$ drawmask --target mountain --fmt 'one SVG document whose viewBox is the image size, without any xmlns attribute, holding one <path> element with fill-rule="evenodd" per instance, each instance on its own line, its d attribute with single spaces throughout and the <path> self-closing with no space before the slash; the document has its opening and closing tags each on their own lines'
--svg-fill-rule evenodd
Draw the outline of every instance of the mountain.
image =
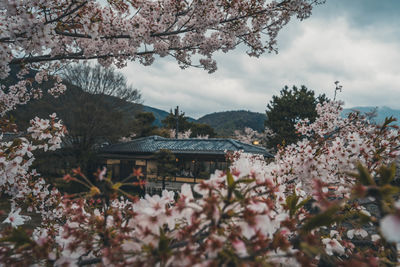
<svg viewBox="0 0 400 267">
<path fill-rule="evenodd" d="M 145 112 L 151 112 L 155 116 L 155 120 L 153 124 L 154 126 L 158 126 L 159 127 L 163 126 L 162 121 L 163 119 L 169 115 L 169 112 L 167 112 L 163 110 L 148 106 L 144 105 L 142 107 L 142 111 Z M 190 117 L 187 117 L 187 121 L 192 122 L 196 122 L 196 120 Z"/>
<path fill-rule="evenodd" d="M 262 113 L 253 112 L 249 111 L 228 111 L 224 112 L 218 112 L 209 114 L 202 117 L 196 121 L 200 123 L 205 123 L 209 125 L 214 128 L 218 135 L 223 135 L 228 136 L 233 134 L 234 130 L 240 129 L 244 129 L 245 127 L 249 127 L 260 132 L 264 131 L 264 122 L 266 119 L 266 115 Z M 394 109 L 384 106 L 382 107 L 378 107 L 376 117 L 373 118 L 372 121 L 374 123 L 380 124 L 384 122 L 385 118 L 392 116 L 398 120 L 392 124 L 400 126 L 400 109 Z M 356 111 L 363 113 L 369 112 L 373 111 L 375 107 L 370 107 L 355 107 L 343 110 L 342 116 L 347 116 L 348 113 Z"/>
<path fill-rule="evenodd" d="M 162 122 L 161 122 L 167 115 L 168 117 L 169 112 L 148 106 L 144 105 L 143 106 L 142 108 L 143 112 L 150 112 L 154 114 L 155 120 L 153 124 L 154 125 L 159 127 L 162 126 Z"/>
<path fill-rule="evenodd" d="M 266 114 L 242 110 L 238 111 L 233 111 L 217 112 L 210 114 L 204 116 L 195 121 L 199 123 L 204 123 L 209 125 L 214 128 L 218 135 L 227 136 L 233 135 L 234 130 L 243 129 L 246 127 L 249 127 L 260 132 L 264 131 L 264 122 L 266 118 Z"/>
<path fill-rule="evenodd" d="M 347 109 L 343 109 L 342 116 L 346 116 L 351 112 L 358 111 L 365 114 L 366 112 L 370 112 L 377 108 L 376 117 L 372 118 L 372 122 L 375 123 L 379 124 L 383 123 L 386 117 L 388 117 L 392 116 L 398 120 L 392 124 L 394 124 L 400 126 L 400 110 L 396 109 L 393 109 L 385 106 L 381 107 L 374 107 L 368 106 L 366 107 L 355 107 Z"/>
</svg>

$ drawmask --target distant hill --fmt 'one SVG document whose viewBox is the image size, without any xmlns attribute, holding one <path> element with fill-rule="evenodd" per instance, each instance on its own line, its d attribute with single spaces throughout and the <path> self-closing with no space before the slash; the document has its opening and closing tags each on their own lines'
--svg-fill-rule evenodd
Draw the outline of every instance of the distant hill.
<svg viewBox="0 0 400 267">
<path fill-rule="evenodd" d="M 217 112 L 205 115 L 197 120 L 190 118 L 190 121 L 207 124 L 214 128 L 218 135 L 225 136 L 229 136 L 233 135 L 234 130 L 243 129 L 249 127 L 260 132 L 264 131 L 264 122 L 266 119 L 266 115 L 262 113 L 241 110 L 239 111 L 233 111 Z M 395 123 L 400 126 L 400 110 L 390 108 L 385 106 L 383 107 L 379 107 L 377 111 L 377 116 L 373 122 L 378 124 L 383 122 L 386 117 L 392 116 L 399 120 Z M 143 105 L 143 111 L 152 112 L 156 118 L 155 125 L 158 126 L 162 126 L 161 121 L 170 113 L 165 111 L 148 106 Z M 355 108 L 344 109 L 341 116 L 345 116 L 350 112 L 357 110 L 363 113 L 369 112 L 375 108 L 373 107 L 353 107 Z"/>
<path fill-rule="evenodd" d="M 396 118 L 398 120 L 393 124 L 400 126 L 400 110 L 396 109 L 392 109 L 388 107 L 384 106 L 382 107 L 378 107 L 377 112 L 377 116 L 371 121 L 374 123 L 380 124 L 384 122 L 385 118 L 388 117 L 392 116 Z M 371 112 L 376 107 L 370 107 L 366 106 L 368 107 L 355 107 L 347 109 L 344 109 L 342 113 L 343 116 L 347 116 L 347 114 L 354 111 L 358 111 L 362 113 Z"/>
<path fill-rule="evenodd" d="M 162 122 L 161 122 L 167 115 L 168 117 L 169 112 L 155 108 L 149 106 L 143 105 L 142 110 L 144 112 L 151 112 L 155 116 L 155 120 L 153 124 L 154 125 L 159 127 L 162 126 Z"/>
<path fill-rule="evenodd" d="M 214 128 L 218 135 L 229 136 L 233 135 L 234 130 L 243 129 L 246 127 L 249 127 L 255 130 L 262 132 L 264 129 L 264 122 L 266 118 L 266 114 L 254 112 L 241 110 L 242 111 L 232 111 L 218 112 L 206 115 L 198 119 L 197 122 L 207 124 Z"/>
<path fill-rule="evenodd" d="M 168 116 L 169 112 L 149 106 L 143 105 L 142 110 L 144 112 L 152 112 L 155 117 L 155 120 L 153 124 L 154 125 L 159 127 L 163 126 L 162 124 L 162 120 L 166 117 Z M 196 120 L 190 117 L 188 117 L 188 121 L 192 122 L 196 122 Z"/>
</svg>

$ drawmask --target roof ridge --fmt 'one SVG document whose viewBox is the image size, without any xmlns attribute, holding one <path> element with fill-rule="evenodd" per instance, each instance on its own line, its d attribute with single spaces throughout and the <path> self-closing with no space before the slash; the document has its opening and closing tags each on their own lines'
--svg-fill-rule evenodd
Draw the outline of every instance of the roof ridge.
<svg viewBox="0 0 400 267">
<path fill-rule="evenodd" d="M 134 139 L 130 141 L 126 142 L 122 142 L 114 144 L 111 145 L 129 144 L 139 141 L 144 140 L 149 138 L 147 137 L 139 137 L 141 138 Z"/>
<path fill-rule="evenodd" d="M 112 144 L 109 145 L 105 147 L 112 147 L 124 145 L 128 145 L 136 143 L 141 141 L 145 141 L 151 138 L 151 139 L 155 140 L 160 139 L 165 139 L 165 138 L 155 135 L 151 135 L 153 136 L 147 136 L 134 139 L 130 141 L 124 142 L 120 142 Z M 156 137 L 158 138 L 153 138 Z"/>
<path fill-rule="evenodd" d="M 162 140 L 169 139 L 158 135 L 152 135 L 150 136 L 144 137 L 142 138 L 157 140 Z"/>
<path fill-rule="evenodd" d="M 226 139 L 230 142 L 236 147 L 240 149 L 243 149 L 243 147 L 242 143 L 236 140 L 230 138 Z"/>
<path fill-rule="evenodd" d="M 196 138 L 180 139 L 167 138 L 155 135 L 151 136 L 143 137 L 124 143 L 121 143 L 108 146 L 101 149 L 103 153 L 108 151 L 112 153 L 120 152 L 123 153 L 136 152 L 151 153 L 162 148 L 169 149 L 172 151 L 181 151 L 185 153 L 212 153 L 210 154 L 219 153 L 223 153 L 227 150 L 234 150 L 232 151 L 241 150 L 246 151 L 246 153 L 253 153 L 262 154 L 268 157 L 272 156 L 265 148 L 249 144 L 230 138 L 216 138 L 200 139 Z"/>
<path fill-rule="evenodd" d="M 160 137 L 164 140 L 179 141 L 189 141 L 187 140 L 191 141 L 195 140 L 198 141 L 196 140 L 209 141 L 218 141 L 227 140 L 230 138 L 178 138 L 180 139 L 172 138 L 168 138 Z"/>
</svg>

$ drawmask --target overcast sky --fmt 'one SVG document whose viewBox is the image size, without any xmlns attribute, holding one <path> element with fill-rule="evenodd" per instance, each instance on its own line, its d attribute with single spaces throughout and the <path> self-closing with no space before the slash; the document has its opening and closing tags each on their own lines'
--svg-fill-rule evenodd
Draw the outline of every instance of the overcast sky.
<svg viewBox="0 0 400 267">
<path fill-rule="evenodd" d="M 172 57 L 159 59 L 152 65 L 146 67 L 134 62 L 122 70 L 131 84 L 142 92 L 144 104 L 167 111 L 178 105 L 186 115 L 197 118 L 209 113 L 230 110 L 247 110 L 265 113 L 266 104 L 271 100 L 272 95 L 277 95 L 283 86 L 304 85 L 320 94 L 324 93 L 332 99 L 336 80 L 341 82 L 344 90 L 337 97 L 345 102 L 345 107 L 366 106 L 386 106 L 400 110 L 400 0 L 327 0 L 326 4 L 316 7 L 311 17 L 304 21 L 292 20 L 280 33 L 278 40 L 279 54 L 266 54 L 257 59 L 246 56 L 244 48 L 240 48 L 226 54 L 217 53 L 218 70 L 212 75 L 203 70 L 191 68 L 182 71 Z"/>
</svg>

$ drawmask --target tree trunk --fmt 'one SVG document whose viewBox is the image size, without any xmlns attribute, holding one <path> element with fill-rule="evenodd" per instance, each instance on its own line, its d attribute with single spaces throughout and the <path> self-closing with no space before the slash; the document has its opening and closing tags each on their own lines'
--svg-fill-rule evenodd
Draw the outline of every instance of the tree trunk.
<svg viewBox="0 0 400 267">
<path fill-rule="evenodd" d="M 164 176 L 162 179 L 162 190 L 165 190 L 165 182 L 166 178 Z"/>
</svg>

